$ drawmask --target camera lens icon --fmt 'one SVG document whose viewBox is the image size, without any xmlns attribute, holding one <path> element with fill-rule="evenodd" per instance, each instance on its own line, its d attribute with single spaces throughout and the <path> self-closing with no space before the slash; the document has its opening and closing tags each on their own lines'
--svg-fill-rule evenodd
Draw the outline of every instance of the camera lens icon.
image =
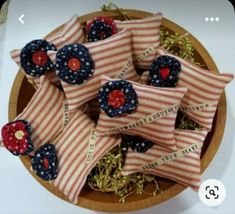
<svg viewBox="0 0 235 214">
<path fill-rule="evenodd" d="M 200 186 L 199 191 L 199 197 L 202 202 L 203 203 L 208 206 L 217 206 L 221 204 L 224 200 L 226 195 L 226 191 L 225 187 L 221 181 L 214 179 L 207 179 L 209 180 L 205 180 Z"/>
</svg>

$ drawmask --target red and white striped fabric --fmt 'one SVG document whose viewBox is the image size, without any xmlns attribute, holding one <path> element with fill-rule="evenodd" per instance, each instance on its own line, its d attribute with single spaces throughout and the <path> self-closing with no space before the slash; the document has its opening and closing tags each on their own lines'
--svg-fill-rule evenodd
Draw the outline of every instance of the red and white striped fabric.
<svg viewBox="0 0 235 214">
<path fill-rule="evenodd" d="M 126 21 L 115 20 L 116 26 L 118 31 L 120 31 L 126 28 L 126 29 L 131 30 L 132 34 L 132 48 L 133 56 L 139 55 L 140 54 L 144 52 L 144 50 L 145 50 L 151 46 L 153 46 L 155 50 L 160 46 L 160 28 L 162 17 L 162 13 L 158 13 L 154 15 L 146 18 L 135 20 L 124 20 Z M 149 56 L 140 61 L 139 61 L 134 65 L 138 68 L 144 69 L 148 69 L 150 64 L 151 64 L 155 57 L 156 52 L 152 52 Z"/>
<path fill-rule="evenodd" d="M 163 55 L 167 55 L 175 57 L 181 64 L 181 68 L 182 70 L 179 75 L 179 80 L 176 86 L 183 87 L 187 87 L 188 91 L 182 100 L 181 107 L 186 107 L 190 105 L 196 105 L 206 103 L 210 104 L 211 108 L 200 111 L 186 111 L 182 110 L 187 116 L 196 122 L 204 127 L 209 130 L 211 129 L 213 120 L 217 107 L 221 94 L 226 86 L 233 78 L 233 74 L 223 73 L 217 74 L 211 71 L 206 70 L 199 67 L 190 63 L 179 57 L 169 54 L 164 48 L 160 48 L 156 51 L 158 56 Z"/>
<path fill-rule="evenodd" d="M 91 161 L 87 163 L 87 155 L 89 146 L 89 142 L 91 129 L 95 129 L 95 125 L 85 114 L 78 110 L 72 117 L 70 121 L 61 134 L 53 143 L 55 145 L 59 162 L 58 169 L 58 174 L 57 178 L 52 182 L 59 190 L 63 192 L 68 199 L 73 203 L 77 203 L 79 199 L 78 197 L 86 181 L 88 175 L 105 153 L 109 151 L 116 146 L 121 142 L 120 137 L 111 136 L 101 137 L 96 137 L 95 144 L 95 148 L 93 152 L 93 157 Z"/>
<path fill-rule="evenodd" d="M 124 30 L 119 33 L 113 36 L 101 41 L 82 44 L 89 49 L 89 52 L 94 62 L 94 71 L 93 76 L 89 79 L 82 85 L 71 85 L 61 80 L 61 82 L 67 98 L 70 110 L 75 111 L 78 107 L 97 96 L 98 91 L 100 84 L 100 76 L 105 74 L 110 77 L 116 77 L 129 62 L 132 57 L 130 39 L 131 41 L 131 32 L 127 30 Z M 133 64 L 130 64 L 124 77 L 126 79 L 136 81 L 138 77 Z M 56 54 L 56 52 L 50 51 L 51 59 L 55 61 L 55 56 L 51 56 Z"/>
<path fill-rule="evenodd" d="M 155 174 L 158 176 L 170 179 L 179 183 L 185 186 L 188 186 L 197 191 L 200 185 L 200 174 L 201 176 L 200 167 L 200 159 L 201 149 L 207 133 L 208 132 L 204 130 L 200 131 L 182 130 L 175 130 L 175 136 L 178 149 L 182 149 L 189 146 L 194 143 L 198 145 L 199 149 L 190 153 L 189 153 L 184 156 L 177 159 L 166 162 L 161 165 L 151 168 L 143 170 L 142 169 L 143 166 L 148 163 L 156 160 L 162 157 L 170 154 L 170 152 L 161 146 L 155 145 L 150 149 L 144 153 L 139 153 L 135 152 L 130 149 L 128 151 L 122 173 L 124 175 L 128 175 L 136 172 L 140 172 L 148 174 Z"/>
<path fill-rule="evenodd" d="M 134 123 L 141 119 L 145 118 L 153 113 L 157 113 L 173 106 L 174 105 L 180 105 L 181 100 L 187 90 L 186 88 L 157 88 L 150 86 L 143 85 L 133 82 L 129 81 L 132 85 L 138 97 L 138 106 L 136 111 L 130 114 L 125 114 L 110 118 L 101 109 L 101 114 L 100 114 L 96 129 L 99 135 L 106 134 L 110 130 L 117 127 L 122 127 L 127 125 L 131 123 Z M 174 134 L 175 126 L 175 122 L 178 108 L 177 106 L 176 110 L 158 119 L 143 124 L 135 128 L 123 129 L 120 133 L 132 135 L 137 135 L 147 139 L 155 143 L 163 146 L 171 150 L 177 150 Z M 111 80 L 110 78 L 103 76 L 101 81 L 101 85 L 103 85 L 107 82 Z"/>
<path fill-rule="evenodd" d="M 43 144 L 57 137 L 57 136 L 62 130 L 64 126 L 64 109 L 65 97 L 63 93 L 53 85 L 51 84 L 49 80 L 45 79 L 45 77 L 41 77 L 41 84 L 28 104 L 21 114 L 18 115 L 15 120 L 23 119 L 28 121 L 32 127 L 32 142 L 34 145 L 35 149 L 39 148 Z"/>
<path fill-rule="evenodd" d="M 59 49 L 68 44 L 81 43 L 85 42 L 84 41 L 84 35 L 82 27 L 79 21 L 79 16 L 75 15 L 65 23 L 63 25 L 58 31 L 44 38 L 48 41 L 52 43 L 57 47 L 55 48 Z M 59 86 L 60 82 L 57 77 L 55 71 L 50 71 L 52 72 L 48 72 L 44 75 L 54 84 Z M 13 60 L 20 66 L 20 57 L 21 49 L 16 49 L 12 51 L 11 50 L 10 54 Z M 40 78 L 38 77 L 34 77 L 27 75 L 26 74 L 27 79 L 31 82 L 33 82 L 34 85 L 37 89 L 40 85 Z"/>
</svg>

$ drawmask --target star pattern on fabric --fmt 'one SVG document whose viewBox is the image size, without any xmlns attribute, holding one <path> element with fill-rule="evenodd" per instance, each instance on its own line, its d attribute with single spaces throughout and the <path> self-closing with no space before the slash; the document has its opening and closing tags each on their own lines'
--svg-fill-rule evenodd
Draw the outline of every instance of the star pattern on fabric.
<svg viewBox="0 0 235 214">
<path fill-rule="evenodd" d="M 110 81 L 106 83 L 100 88 L 98 96 L 98 100 L 101 108 L 109 117 L 112 117 L 123 114 L 129 114 L 136 110 L 136 109 L 138 105 L 138 97 L 131 83 L 125 80 L 117 80 L 115 81 Z"/>
<path fill-rule="evenodd" d="M 84 45 L 80 44 L 70 44 L 72 45 L 67 45 L 65 46 L 57 52 L 56 57 L 56 69 L 57 75 L 60 79 L 69 84 L 78 84 L 78 85 L 82 84 L 92 76 L 94 71 L 94 63 L 89 51 Z"/>
<path fill-rule="evenodd" d="M 178 76 L 181 70 L 181 65 L 179 61 L 175 58 L 170 56 L 163 55 L 155 59 L 151 65 L 150 64 L 149 75 L 149 84 L 158 87 L 175 87 L 178 81 Z"/>
<path fill-rule="evenodd" d="M 21 51 L 20 56 L 20 62 L 21 66 L 25 72 L 27 74 L 31 76 L 38 77 L 44 74 L 48 71 L 50 71 L 54 69 L 54 65 L 47 55 L 47 51 L 55 51 L 56 49 L 55 45 L 44 40 L 38 39 L 39 40 L 34 40 L 26 44 Z"/>
<path fill-rule="evenodd" d="M 88 40 L 89 42 L 93 42 L 105 39 L 117 33 L 117 30 L 116 25 L 113 19 L 109 17 L 101 16 L 95 18 L 87 24 L 87 34 Z"/>
</svg>

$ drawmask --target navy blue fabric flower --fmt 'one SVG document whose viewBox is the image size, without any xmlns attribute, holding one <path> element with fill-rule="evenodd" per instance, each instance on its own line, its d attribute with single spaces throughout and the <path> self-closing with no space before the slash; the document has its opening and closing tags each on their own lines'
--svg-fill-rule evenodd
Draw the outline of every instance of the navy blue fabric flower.
<svg viewBox="0 0 235 214">
<path fill-rule="evenodd" d="M 57 158 L 55 147 L 53 144 L 46 143 L 37 150 L 31 160 L 32 166 L 33 169 L 38 176 L 44 180 L 46 180 L 46 181 L 55 179 L 57 176 L 58 159 Z"/>
<path fill-rule="evenodd" d="M 95 19 L 88 23 L 87 28 L 88 41 L 91 42 L 93 42 L 105 39 L 117 33 L 117 29 L 115 23 L 112 18 L 103 16 L 99 16 L 101 17 L 96 17 Z"/>
<path fill-rule="evenodd" d="M 129 114 L 133 112 L 137 108 L 138 104 L 138 98 L 136 93 L 131 83 L 125 80 L 118 80 L 114 81 L 110 81 L 106 83 L 100 88 L 98 96 L 99 103 L 102 110 L 110 117 L 112 117 L 123 114 Z"/>
<path fill-rule="evenodd" d="M 149 84 L 158 87 L 175 87 L 178 81 L 178 76 L 181 70 L 181 65 L 179 61 L 175 58 L 170 56 L 164 55 L 162 56 L 160 56 L 156 59 L 154 61 L 151 65 L 149 71 L 150 71 L 149 76 Z"/>
<path fill-rule="evenodd" d="M 154 143 L 143 138 L 138 136 L 124 135 L 123 134 L 122 141 L 126 144 L 134 151 L 139 153 L 143 153 L 149 150 L 154 144 Z"/>
<path fill-rule="evenodd" d="M 82 84 L 93 75 L 94 69 L 94 63 L 92 59 L 88 49 L 83 45 L 79 44 L 70 44 L 72 45 L 67 45 L 62 48 L 57 52 L 56 57 L 56 67 L 57 75 L 60 79 L 69 84 L 78 84 L 78 85 Z"/>
<path fill-rule="evenodd" d="M 21 49 L 20 58 L 20 62 L 21 66 L 25 72 L 27 74 L 31 76 L 37 77 L 43 75 L 45 72 L 50 71 L 54 69 L 54 65 L 47 55 L 47 51 L 52 50 L 56 51 L 56 48 L 54 44 L 50 43 L 45 40 L 39 40 L 34 40 L 26 44 L 22 50 Z"/>
</svg>

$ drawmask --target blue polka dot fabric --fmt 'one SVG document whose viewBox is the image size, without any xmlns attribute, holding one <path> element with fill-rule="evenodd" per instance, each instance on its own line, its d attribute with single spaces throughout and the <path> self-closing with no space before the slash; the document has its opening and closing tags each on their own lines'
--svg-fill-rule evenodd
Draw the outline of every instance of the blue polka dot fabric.
<svg viewBox="0 0 235 214">
<path fill-rule="evenodd" d="M 149 150 L 154 144 L 154 143 L 143 138 L 138 136 L 124 135 L 122 137 L 122 141 L 124 144 L 129 146 L 132 150 L 133 151 L 140 153 L 143 153 Z"/>
<path fill-rule="evenodd" d="M 162 56 L 160 56 L 156 59 L 153 62 L 150 66 L 149 73 L 149 85 L 152 85 L 158 87 L 175 87 L 178 81 L 178 76 L 181 70 L 181 65 L 179 61 L 175 58 L 170 56 L 164 55 Z"/>
<path fill-rule="evenodd" d="M 20 58 L 20 62 L 21 66 L 25 72 L 27 74 L 34 77 L 38 77 L 42 75 L 48 71 L 50 71 L 54 69 L 54 65 L 47 55 L 47 51 L 54 50 L 52 51 L 56 51 L 56 48 L 54 44 L 50 43 L 45 40 L 37 39 L 39 40 L 34 40 L 26 44 L 22 50 L 21 49 Z M 35 63 L 33 60 L 33 55 L 37 52 L 39 52 L 44 53 L 45 57 L 44 56 L 45 63 L 41 64 L 40 63 L 36 64 Z"/>
<path fill-rule="evenodd" d="M 117 31 L 115 23 L 112 18 L 108 17 L 100 16 L 102 17 L 97 17 L 93 20 L 87 25 L 87 32 L 88 42 L 94 42 L 105 39 L 115 34 Z"/>
<path fill-rule="evenodd" d="M 51 180 L 55 179 L 57 176 L 57 170 L 58 162 L 55 147 L 53 144 L 47 143 L 46 143 L 37 150 L 31 160 L 32 166 L 33 169 L 38 176 L 44 180 L 48 181 Z"/>
<path fill-rule="evenodd" d="M 58 78 L 69 84 L 75 84 L 79 85 L 82 84 L 92 76 L 94 71 L 94 63 L 89 51 L 84 45 L 78 44 L 70 44 L 72 45 L 67 45 L 65 46 L 57 52 L 56 57 L 56 70 Z M 79 65 L 75 66 L 76 67 L 72 70 L 69 66 L 69 62 L 71 59 L 75 59 Z"/>
<path fill-rule="evenodd" d="M 106 114 L 106 115 L 110 117 L 114 117 L 123 114 L 130 114 L 137 109 L 138 103 L 138 98 L 137 94 L 134 89 L 132 84 L 129 82 L 125 80 L 118 80 L 114 81 L 109 81 L 102 86 L 99 91 L 98 96 L 98 102 L 99 100 L 100 107 Z M 115 106 L 115 102 L 114 101 L 114 105 L 110 105 L 110 99 L 113 99 L 119 104 L 121 99 L 121 106 L 120 104 L 119 107 Z M 118 96 L 113 96 L 110 98 L 110 94 L 114 92 L 120 92 L 113 94 Z M 113 104 L 113 100 L 111 100 L 112 102 Z"/>
</svg>

